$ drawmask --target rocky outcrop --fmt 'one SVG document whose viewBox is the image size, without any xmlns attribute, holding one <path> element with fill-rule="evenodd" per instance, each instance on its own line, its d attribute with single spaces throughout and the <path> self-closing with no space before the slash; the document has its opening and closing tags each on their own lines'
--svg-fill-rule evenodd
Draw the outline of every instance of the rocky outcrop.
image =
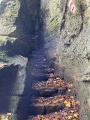
<svg viewBox="0 0 90 120">
<path fill-rule="evenodd" d="M 59 0 L 55 1 L 56 0 L 49 0 L 46 2 L 42 1 L 41 4 L 41 11 L 43 22 L 44 36 L 45 48 L 47 49 L 48 55 L 49 56 L 52 58 L 54 58 L 55 63 L 59 64 L 61 68 L 65 69 L 64 70 L 64 74 L 69 75 L 71 74 L 74 75 L 78 73 L 80 73 L 84 71 L 87 65 L 87 60 L 85 57 L 87 53 L 87 44 L 88 35 L 87 37 L 88 27 L 88 23 L 87 19 L 85 15 L 86 7 L 86 2 L 84 1 L 83 3 L 79 1 L 75 1 L 72 2 L 75 4 L 75 12 L 71 12 L 69 6 L 69 0 L 68 2 Z M 78 6 L 77 3 L 77 2 L 78 2 Z M 65 75 L 64 76 L 65 78 Z"/>
<path fill-rule="evenodd" d="M 1 82 L 0 89 L 0 113 L 11 112 L 11 113 L 15 113 L 17 110 L 17 108 L 21 98 L 22 98 L 24 90 L 26 77 L 26 67 L 28 60 L 25 56 L 28 56 L 30 52 L 37 48 L 38 35 L 37 33 L 38 27 L 38 23 L 39 5 L 40 4 L 39 0 L 35 1 L 35 0 L 30 1 L 28 0 L 0 0 L 0 84 Z M 12 119 L 16 119 L 14 115 Z M 34 11 L 33 9 L 34 7 Z"/>
<path fill-rule="evenodd" d="M 11 58 L 7 65 L 3 65 L 5 66 L 3 67 L 0 66 L 0 113 L 6 113 L 10 112 L 12 113 L 16 113 L 20 99 L 23 97 L 23 93 L 25 85 L 26 73 L 26 67 L 28 60 L 27 58 L 24 58 L 24 61 L 23 58 L 20 56 L 16 56 L 12 58 Z M 17 118 L 16 114 L 13 114 L 12 117 L 12 119 L 16 119 L 17 120 Z"/>
<path fill-rule="evenodd" d="M 0 4 L 0 36 L 0 49 L 6 50 L 10 55 L 16 54 L 20 54 L 24 56 L 28 56 L 29 53 L 33 47 L 37 44 L 37 40 L 38 40 L 37 36 L 35 37 L 37 29 L 38 29 L 38 20 L 39 8 L 40 2 L 39 0 L 30 2 L 29 0 L 24 1 L 22 0 L 6 0 L 2 0 Z M 32 9 L 35 8 L 34 10 Z M 3 53 L 5 56 L 4 52 Z"/>
<path fill-rule="evenodd" d="M 81 99 L 81 105 L 82 103 L 83 108 L 80 109 L 86 109 L 86 106 L 88 106 L 88 110 L 89 109 L 89 105 L 88 101 L 89 97 L 88 94 L 90 94 L 89 90 L 86 84 L 78 81 L 83 81 L 83 78 L 87 80 L 89 77 L 89 75 L 87 79 L 86 72 L 87 71 L 88 71 L 87 75 L 88 74 L 90 70 L 89 68 L 90 64 L 89 55 L 90 48 L 89 44 L 90 42 L 88 34 L 88 31 L 90 31 L 88 26 L 90 26 L 89 23 L 90 20 L 88 20 L 90 15 L 89 5 L 89 1 L 83 0 L 84 1 L 76 0 L 72 0 L 73 4 L 74 4 L 75 10 L 72 12 L 70 9 L 70 4 L 69 6 L 70 0 L 45 0 L 47 1 L 41 0 L 41 18 L 43 22 L 43 36 L 45 45 L 44 46 L 46 50 L 47 59 L 49 57 L 51 60 L 51 64 L 54 64 L 55 68 L 65 80 L 73 80 L 75 83 L 77 87 L 76 87 L 79 93 L 80 92 L 79 98 Z M 84 117 L 80 118 L 83 119 L 83 120 L 87 118 L 87 120 L 90 119 L 89 116 L 88 112 L 86 113 L 88 117 L 85 118 L 85 114 L 83 112 L 82 115 Z M 87 100 L 87 105 L 85 104 L 83 103 L 86 103 Z M 76 81 L 76 82 L 74 81 L 75 79 Z M 83 98 L 83 102 L 82 100 Z"/>
<path fill-rule="evenodd" d="M 13 65 L 13 69 L 16 65 L 20 64 L 19 69 L 20 71 L 22 67 L 21 63 L 24 63 L 25 58 L 22 57 L 24 56 L 28 56 L 31 51 L 36 49 L 37 48 L 42 46 L 41 43 L 44 42 L 44 47 L 46 51 L 47 59 L 49 58 L 51 62 L 50 61 L 50 66 L 54 66 L 56 71 L 63 79 L 68 80 L 73 80 L 73 81 L 76 85 L 76 87 L 80 94 L 81 103 L 84 111 L 86 110 L 88 105 L 88 112 L 90 107 L 90 96 L 87 95 L 90 94 L 89 89 L 90 87 L 88 83 L 88 86 L 86 81 L 88 81 L 89 83 L 90 77 L 90 41 L 88 33 L 90 30 L 90 9 L 89 0 L 73 0 L 73 5 L 74 3 L 75 10 L 72 12 L 69 4 L 70 0 L 37 0 L 31 0 L 33 1 L 27 0 L 1 0 L 0 3 L 0 66 L 2 70 L 7 67 L 10 67 L 10 65 Z M 89 116 L 89 112 L 88 113 L 82 114 L 84 113 L 81 113 L 82 117 L 81 120 L 90 119 L 90 118 L 86 117 Z M 47 77 L 39 74 L 38 79 L 42 76 L 42 78 Z M 25 72 L 25 68 L 26 66 L 27 60 L 26 60 L 24 68 L 24 72 Z M 43 66 L 39 66 L 39 67 L 44 68 L 45 68 L 44 64 Z M 38 65 L 38 64 L 33 65 L 38 68 Z M 14 62 L 17 63 L 14 66 Z M 24 75 L 24 80 L 22 82 L 25 80 L 25 76 Z M 14 55 L 19 55 L 15 57 Z M 25 73 L 21 73 L 25 75 Z M 84 83 L 82 82 L 80 81 L 84 81 Z M 23 62 L 19 61 L 22 60 Z M 43 37 L 42 35 L 43 32 Z"/>
</svg>

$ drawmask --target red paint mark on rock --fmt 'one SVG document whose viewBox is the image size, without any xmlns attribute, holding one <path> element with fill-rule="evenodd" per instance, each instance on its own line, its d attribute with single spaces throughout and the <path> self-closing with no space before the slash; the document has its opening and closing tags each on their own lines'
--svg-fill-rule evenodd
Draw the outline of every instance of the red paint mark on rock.
<svg viewBox="0 0 90 120">
<path fill-rule="evenodd" d="M 73 12 L 75 11 L 75 6 L 72 0 L 70 0 L 69 5 L 69 7 L 72 13 Z"/>
</svg>

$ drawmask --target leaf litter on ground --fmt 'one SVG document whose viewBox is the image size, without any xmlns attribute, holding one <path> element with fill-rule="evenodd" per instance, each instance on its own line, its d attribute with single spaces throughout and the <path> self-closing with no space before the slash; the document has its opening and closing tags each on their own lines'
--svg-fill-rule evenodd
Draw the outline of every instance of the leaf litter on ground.
<svg viewBox="0 0 90 120">
<path fill-rule="evenodd" d="M 32 99 L 30 101 L 36 104 L 43 104 L 41 105 L 48 104 L 53 104 L 53 105 L 57 103 L 61 103 L 63 102 L 65 106 L 65 108 L 64 109 L 57 112 L 52 113 L 44 115 L 30 116 L 29 116 L 28 120 L 78 120 L 79 118 L 79 113 L 80 103 L 76 98 L 75 100 L 74 96 L 58 95 L 59 96 L 49 97 L 48 98 L 42 97 L 32 97 Z M 34 81 L 33 85 L 32 83 L 32 88 L 35 89 L 41 87 L 68 87 L 68 92 L 71 92 L 73 87 L 73 85 L 69 83 L 65 83 L 61 78 L 57 76 L 57 73 L 56 75 L 51 73 L 50 75 L 49 73 L 49 79 L 46 81 L 36 82 Z"/>
</svg>

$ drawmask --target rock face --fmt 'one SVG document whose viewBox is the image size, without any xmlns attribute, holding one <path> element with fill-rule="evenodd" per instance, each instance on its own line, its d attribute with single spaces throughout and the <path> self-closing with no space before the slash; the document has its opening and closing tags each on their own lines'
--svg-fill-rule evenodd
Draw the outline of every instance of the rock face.
<svg viewBox="0 0 90 120">
<path fill-rule="evenodd" d="M 0 48 L 1 48 L 5 47 L 3 48 L 11 53 L 9 54 L 20 54 L 24 56 L 27 56 L 29 53 L 31 49 L 37 41 L 37 40 L 32 36 L 36 34 L 36 30 L 38 29 L 38 21 L 39 5 L 40 4 L 39 0 L 36 1 L 34 0 L 31 2 L 28 0 L 23 1 L 23 0 L 6 0 L 2 0 L 0 4 Z M 32 9 L 35 8 L 34 10 Z"/>
<path fill-rule="evenodd" d="M 1 52 L 2 55 L 0 57 L 2 61 L 5 55 L 7 59 L 5 50 L 12 54 L 20 54 L 27 57 L 32 47 L 33 48 L 37 43 L 38 37 L 34 35 L 36 35 L 39 28 L 39 26 L 38 22 L 40 22 L 40 27 L 44 26 L 42 28 L 44 36 L 43 35 L 46 51 L 47 51 L 47 55 L 51 58 L 52 63 L 54 63 L 56 67 L 59 65 L 59 70 L 63 78 L 67 77 L 75 76 L 79 73 L 83 73 L 88 67 L 89 51 L 88 43 L 89 45 L 88 34 L 88 26 L 89 10 L 89 6 L 87 9 L 87 2 L 86 0 L 82 1 L 73 0 L 73 2 L 75 6 L 75 11 L 71 12 L 69 5 L 70 1 L 52 0 L 41 0 L 41 4 L 40 15 L 41 19 L 39 21 L 39 11 L 40 1 L 38 0 L 37 1 L 33 0 L 31 3 L 29 0 L 22 1 L 24 0 L 2 0 L 0 4 L 0 47 L 1 51 L 3 49 L 4 51 Z M 41 23 L 43 20 L 43 26 Z"/>
<path fill-rule="evenodd" d="M 86 79 L 87 79 L 86 72 L 87 70 L 90 77 L 90 71 L 89 67 L 90 65 L 89 58 L 90 44 L 89 34 L 88 36 L 90 29 L 90 24 L 89 20 L 90 14 L 89 0 L 72 0 L 75 9 L 72 13 L 72 4 L 70 8 L 71 1 L 69 0 L 41 0 L 41 10 L 40 8 L 41 14 L 41 18 L 43 22 L 43 30 L 44 46 L 46 50 L 46 54 L 51 60 L 51 64 L 53 64 L 53 62 L 57 70 L 65 80 L 74 80 L 82 81 L 83 77 Z M 78 97 L 82 96 L 81 97 L 81 103 L 84 107 L 84 108 L 81 109 L 85 109 L 84 102 L 87 101 L 88 101 L 89 97 L 88 94 L 90 94 L 89 90 L 86 84 L 81 82 L 75 82 L 76 86 L 78 86 L 77 89 L 80 94 L 83 94 Z M 82 119 L 90 119 L 90 118 L 84 117 L 86 115 L 82 113 Z M 88 116 L 90 113 L 87 112 Z M 82 101 L 83 98 L 83 103 Z M 88 103 L 87 106 L 89 105 Z"/>
<path fill-rule="evenodd" d="M 0 113 L 6 113 L 10 112 L 12 113 L 16 113 L 20 99 L 23 97 L 24 87 L 25 87 L 26 73 L 26 67 L 28 60 L 27 58 L 24 58 L 24 60 L 19 56 L 14 56 L 16 57 L 12 58 L 8 64 L 8 65 L 5 66 L 1 68 L 0 66 Z M 18 120 L 16 119 L 17 117 L 15 114 L 14 116 L 13 114 L 12 119 Z"/>
<path fill-rule="evenodd" d="M 38 39 L 37 32 L 36 32 L 38 29 L 38 23 L 39 5 L 40 4 L 39 0 L 35 1 L 36 0 L 29 1 L 31 0 L 0 0 L 0 109 L 0 113 L 4 113 L 7 112 L 15 113 L 17 110 L 18 105 L 20 101 L 20 100 L 23 96 L 24 89 L 26 80 L 26 68 L 28 60 L 25 56 L 28 56 L 31 51 L 36 47 Z M 15 120 L 17 118 L 11 118 Z"/>
<path fill-rule="evenodd" d="M 84 102 L 86 106 L 81 109 L 86 110 L 88 105 L 88 111 L 89 111 L 90 105 L 90 96 L 88 96 L 90 90 L 90 85 L 86 83 L 78 82 L 83 80 L 85 81 L 90 80 L 90 38 L 89 40 L 90 36 L 88 34 L 90 30 L 90 1 L 88 0 L 73 0 L 73 3 L 75 8 L 72 12 L 72 8 L 70 4 L 71 0 L 31 0 L 33 1 L 27 0 L 0 0 L 0 67 L 4 64 L 15 64 L 11 62 L 12 57 L 8 57 L 10 56 L 18 54 L 24 56 L 28 56 L 28 55 L 32 50 L 37 48 L 39 43 L 43 42 L 42 37 L 44 40 L 44 47 L 46 51 L 47 59 L 48 57 L 51 61 L 50 65 L 54 65 L 59 74 L 63 78 L 66 80 L 76 80 L 76 82 L 75 82 L 78 92 L 82 93 L 82 95 L 80 95 L 81 101 L 82 106 L 84 106 Z M 20 61 L 18 61 L 18 57 L 21 59 L 20 55 L 14 59 L 19 62 L 16 63 L 20 65 Z M 86 119 L 90 119 L 90 118 L 86 118 L 82 117 L 84 120 Z M 41 41 L 37 42 L 39 37 Z M 43 33 L 43 38 L 42 35 L 42 31 Z M 26 66 L 25 64 L 24 71 Z M 90 113 L 86 113 L 89 115 Z M 83 117 L 83 112 L 82 115 Z"/>
<path fill-rule="evenodd" d="M 45 47 L 49 56 L 52 58 L 56 58 L 54 61 L 55 63 L 60 65 L 61 69 L 63 68 L 64 70 L 64 74 L 69 75 L 74 75 L 78 73 L 82 73 L 86 68 L 88 66 L 86 57 L 87 51 L 87 43 L 88 35 L 87 37 L 88 27 L 88 23 L 87 19 L 85 15 L 86 7 L 86 1 L 81 2 L 76 0 L 77 1 L 73 0 L 73 2 L 75 6 L 75 12 L 71 12 L 71 11 L 69 7 L 69 1 L 66 2 L 66 0 L 63 1 L 59 0 L 47 0 L 47 2 L 42 0 L 41 5 L 41 10 L 42 18 L 44 22 L 43 24 L 44 33 L 44 37 Z"/>
</svg>

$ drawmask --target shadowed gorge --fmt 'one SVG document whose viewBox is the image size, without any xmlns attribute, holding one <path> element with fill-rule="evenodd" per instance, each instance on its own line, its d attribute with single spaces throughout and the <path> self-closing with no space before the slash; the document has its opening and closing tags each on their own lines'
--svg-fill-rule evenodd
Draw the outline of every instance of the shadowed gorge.
<svg viewBox="0 0 90 120">
<path fill-rule="evenodd" d="M 1 0 L 0 3 L 0 112 L 1 118 L 5 117 L 9 120 L 54 120 L 89 120 L 90 118 L 90 43 L 89 35 L 90 29 L 90 4 L 89 0 L 55 0 Z"/>
</svg>

